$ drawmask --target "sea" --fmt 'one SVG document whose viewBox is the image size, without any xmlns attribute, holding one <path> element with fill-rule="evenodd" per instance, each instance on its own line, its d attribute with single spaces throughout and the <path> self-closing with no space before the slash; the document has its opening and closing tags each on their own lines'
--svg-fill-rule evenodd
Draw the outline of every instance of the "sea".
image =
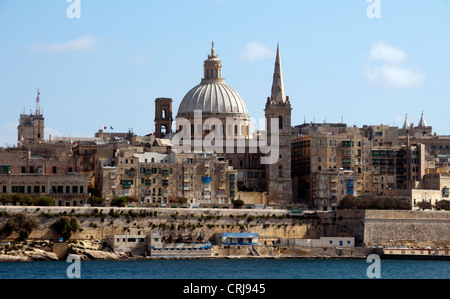
<svg viewBox="0 0 450 299">
<path fill-rule="evenodd" d="M 39 262 L 0 262 L 0 279 L 125 279 L 147 279 L 156 280 L 160 279 L 203 280 L 213 279 L 218 280 L 262 280 L 274 279 L 278 280 L 317 279 L 450 279 L 450 261 L 428 260 L 381 260 L 375 266 L 375 262 L 364 259 L 149 259 L 147 260 L 92 261 L 80 261 L 75 266 L 75 261 Z M 74 278 L 74 272 L 78 275 Z"/>
</svg>

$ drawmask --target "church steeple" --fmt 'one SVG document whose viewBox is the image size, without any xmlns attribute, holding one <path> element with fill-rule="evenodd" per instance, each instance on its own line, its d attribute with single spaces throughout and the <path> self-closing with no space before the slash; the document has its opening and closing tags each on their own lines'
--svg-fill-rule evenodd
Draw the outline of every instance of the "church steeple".
<svg viewBox="0 0 450 299">
<path fill-rule="evenodd" d="M 405 121 L 402 129 L 404 130 L 408 130 L 410 126 L 408 120 L 408 116 L 406 113 L 405 117 Z"/>
<path fill-rule="evenodd" d="M 218 55 L 215 53 L 214 42 L 213 40 L 211 49 L 211 53 L 212 54 L 208 55 L 208 59 L 204 61 L 204 77 L 201 82 L 208 82 L 213 81 L 218 82 L 222 82 L 224 81 L 221 76 L 221 71 L 222 67 L 221 60 L 218 59 Z"/>
<path fill-rule="evenodd" d="M 418 126 L 419 128 L 423 128 L 427 127 L 427 126 L 426 122 L 424 118 L 424 114 L 422 110 L 422 113 L 420 121 Z"/>
<path fill-rule="evenodd" d="M 284 86 L 282 70 L 280 53 L 279 44 L 277 46 L 277 50 L 275 66 L 273 78 L 272 90 L 271 95 L 271 100 L 276 102 L 277 103 L 285 103 L 286 101 L 285 91 Z"/>
</svg>

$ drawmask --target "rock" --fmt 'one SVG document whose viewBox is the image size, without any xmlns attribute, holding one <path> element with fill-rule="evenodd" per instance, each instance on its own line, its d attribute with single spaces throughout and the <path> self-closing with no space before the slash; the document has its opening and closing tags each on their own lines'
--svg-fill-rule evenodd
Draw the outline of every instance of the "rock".
<svg viewBox="0 0 450 299">
<path fill-rule="evenodd" d="M 47 252 L 43 250 L 37 249 L 32 250 L 34 251 L 25 251 L 25 255 L 26 255 L 34 261 L 57 261 L 59 260 L 57 255 L 56 254 L 51 252 Z"/>
<path fill-rule="evenodd" d="M 117 254 L 101 251 L 89 250 L 85 250 L 85 254 L 90 258 L 96 260 L 116 260 L 120 258 L 116 255 Z"/>
<path fill-rule="evenodd" d="M 23 262 L 30 261 L 32 260 L 28 257 L 24 256 L 10 255 L 0 254 L 0 262 Z"/>
</svg>

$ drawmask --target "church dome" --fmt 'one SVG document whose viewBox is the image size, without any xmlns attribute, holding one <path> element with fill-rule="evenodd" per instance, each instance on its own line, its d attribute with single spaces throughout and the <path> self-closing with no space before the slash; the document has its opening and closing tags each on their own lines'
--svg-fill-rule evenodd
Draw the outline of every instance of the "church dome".
<svg viewBox="0 0 450 299">
<path fill-rule="evenodd" d="M 184 97 L 179 107 L 178 112 L 178 117 L 189 116 L 193 116 L 194 110 L 201 110 L 203 115 L 212 114 L 222 114 L 225 116 L 229 115 L 242 116 L 247 116 L 248 114 L 247 109 L 243 100 L 239 94 L 234 89 L 222 82 L 205 81 L 191 89 Z"/>
<path fill-rule="evenodd" d="M 220 118 L 229 116 L 234 117 L 243 117 L 248 118 L 248 113 L 244 101 L 236 91 L 225 83 L 223 78 L 221 78 L 221 72 L 222 64 L 215 53 L 214 42 L 211 51 L 211 55 L 208 55 L 208 59 L 204 63 L 204 77 L 199 84 L 187 92 L 179 106 L 177 117 L 184 117 L 189 118 L 194 116 L 194 110 L 201 110 L 203 116 L 210 117 L 216 117 Z"/>
</svg>

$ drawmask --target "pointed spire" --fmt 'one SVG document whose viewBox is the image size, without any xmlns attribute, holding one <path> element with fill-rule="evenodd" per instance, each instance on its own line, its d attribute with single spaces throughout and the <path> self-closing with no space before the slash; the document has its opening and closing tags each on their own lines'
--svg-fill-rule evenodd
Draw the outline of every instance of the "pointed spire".
<svg viewBox="0 0 450 299">
<path fill-rule="evenodd" d="M 275 66 L 273 78 L 272 92 L 271 97 L 273 101 L 281 103 L 285 103 L 286 101 L 285 91 L 284 86 L 282 70 L 281 63 L 280 52 L 279 48 L 279 44 L 278 42 L 277 49 L 277 50 Z"/>
<path fill-rule="evenodd" d="M 405 117 L 405 121 L 402 129 L 405 130 L 409 129 L 408 115 L 406 113 Z"/>
<path fill-rule="evenodd" d="M 425 121 L 423 111 L 422 112 L 422 113 L 420 121 L 418 127 L 420 128 L 427 127 L 427 125 Z"/>
</svg>

